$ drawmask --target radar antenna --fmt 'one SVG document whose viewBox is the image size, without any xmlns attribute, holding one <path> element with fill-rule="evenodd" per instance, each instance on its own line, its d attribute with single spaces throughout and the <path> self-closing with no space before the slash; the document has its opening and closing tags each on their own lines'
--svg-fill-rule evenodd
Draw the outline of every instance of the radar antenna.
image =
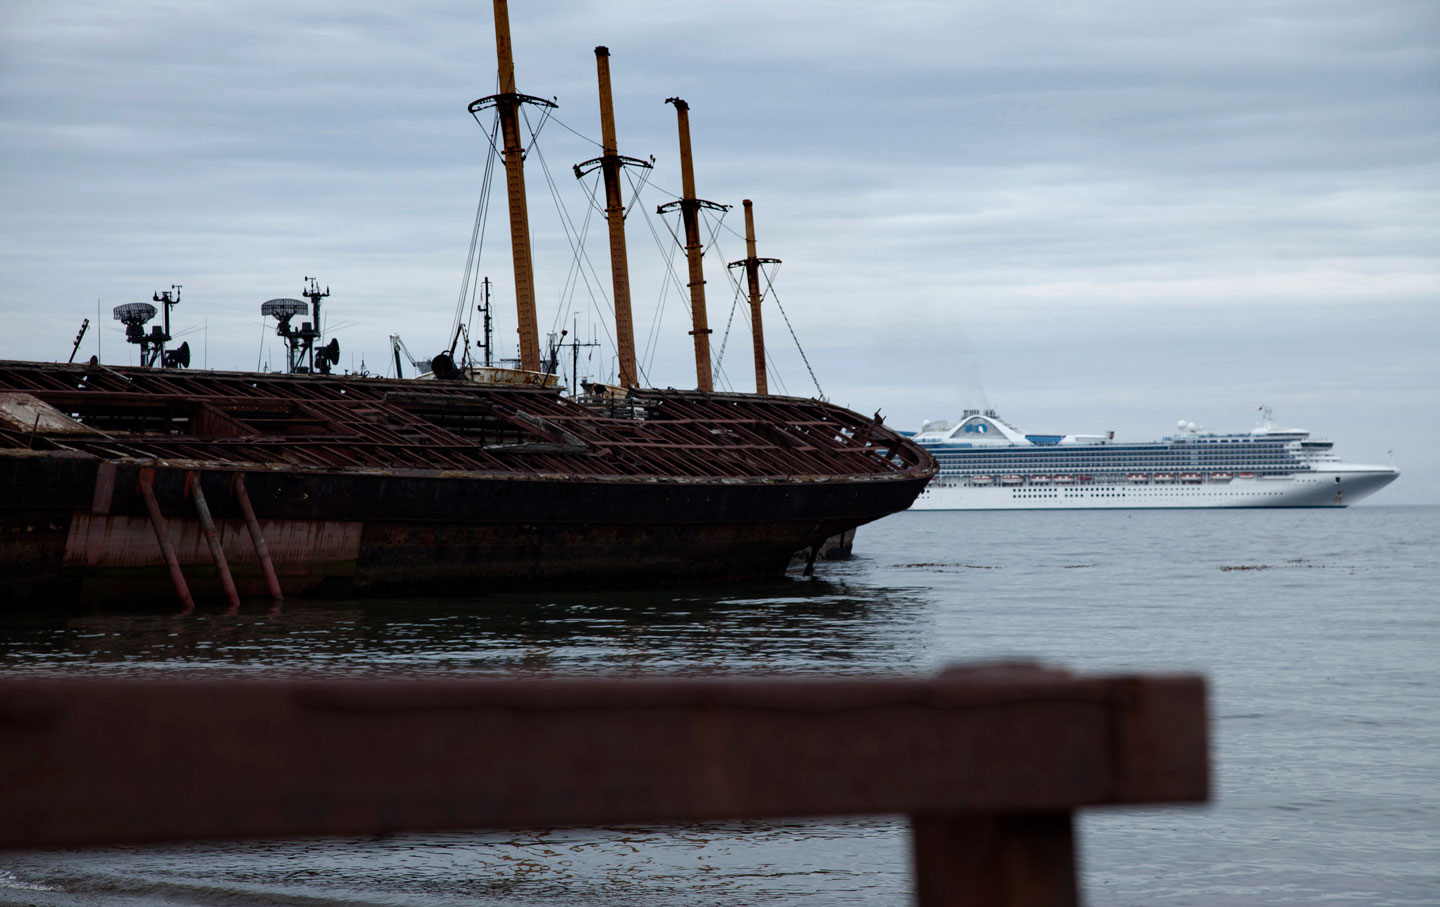
<svg viewBox="0 0 1440 907">
<path fill-rule="evenodd" d="M 122 322 L 125 326 L 127 342 L 139 345 L 141 349 L 141 365 L 148 367 L 153 365 L 160 352 L 162 342 L 165 335 L 159 326 L 154 326 L 150 332 L 146 333 L 144 326 L 158 314 L 155 306 L 144 301 L 116 306 L 113 310 L 113 318 Z"/>
<path fill-rule="evenodd" d="M 277 321 L 276 334 L 284 340 L 287 348 L 287 372 L 292 373 L 312 373 L 329 374 L 339 360 L 340 350 L 338 340 L 332 339 L 328 344 L 318 345 L 322 337 L 320 314 L 320 300 L 331 295 L 328 286 L 322 292 L 315 278 L 305 277 L 306 283 L 302 293 L 310 302 L 292 298 L 275 298 L 262 303 L 262 317 L 275 317 Z M 291 318 L 310 314 L 314 321 L 302 321 L 298 328 L 291 325 Z"/>
<path fill-rule="evenodd" d="M 181 348 L 168 352 L 164 345 L 171 340 L 169 321 L 170 309 L 179 303 L 181 286 L 174 285 L 168 290 L 154 292 L 152 301 L 161 303 L 164 313 L 163 326 L 153 325 L 147 334 L 143 327 L 157 315 L 157 308 L 150 303 L 139 302 L 119 305 L 113 309 L 113 317 L 126 325 L 126 341 L 141 346 L 141 365 L 145 367 L 187 367 L 190 360 L 188 343 L 182 343 Z"/>
</svg>

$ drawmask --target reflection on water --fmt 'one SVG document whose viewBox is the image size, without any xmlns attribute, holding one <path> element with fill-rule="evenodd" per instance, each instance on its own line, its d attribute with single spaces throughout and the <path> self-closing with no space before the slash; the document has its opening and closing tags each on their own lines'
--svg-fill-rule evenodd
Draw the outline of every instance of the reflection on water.
<svg viewBox="0 0 1440 907">
<path fill-rule="evenodd" d="M 521 675 L 752 672 L 876 673 L 907 669 L 926 636 L 928 605 L 915 591 L 846 581 L 789 579 L 763 584 L 528 596 L 517 592 L 451 600 L 409 599 L 287 603 L 279 616 L 260 601 L 231 616 L 220 605 L 179 616 L 173 608 L 2 615 L 4 667 L 29 673 L 129 677 L 320 676 Z M 825 890 L 827 904 L 903 903 L 909 895 L 904 823 L 887 817 L 816 822 L 784 821 L 463 834 L 419 834 L 360 840 L 335 839 L 106 848 L 0 857 L 0 904 L 77 905 L 99 898 L 122 904 L 454 904 L 674 904 L 680 888 L 686 903 L 739 905 L 786 898 L 804 901 Z"/>
<path fill-rule="evenodd" d="M 355 675 L 451 672 L 514 674 L 758 671 L 890 671 L 909 662 L 926 608 L 914 592 L 816 580 L 788 580 L 762 584 L 527 596 L 515 593 L 454 600 L 400 599 L 335 602 L 290 601 L 277 616 L 263 602 L 237 615 L 203 609 L 182 617 L 171 610 L 12 615 L 4 619 L 3 666 L 31 671 L 62 670 L 66 673 L 204 675 L 220 672 Z"/>
<path fill-rule="evenodd" d="M 874 818 L 819 823 L 774 821 L 512 831 L 503 833 L 402 835 L 378 839 L 331 839 L 92 849 L 83 853 L 83 871 L 76 872 L 78 854 L 20 854 L 10 877 L 11 888 L 0 873 L 0 904 L 84 904 L 65 892 L 82 887 L 125 904 L 249 904 L 482 905 L 577 904 L 671 905 L 678 902 L 711 905 L 748 905 L 775 901 L 808 902 L 822 889 L 825 904 L 903 903 L 907 896 L 906 835 L 902 824 Z"/>
</svg>

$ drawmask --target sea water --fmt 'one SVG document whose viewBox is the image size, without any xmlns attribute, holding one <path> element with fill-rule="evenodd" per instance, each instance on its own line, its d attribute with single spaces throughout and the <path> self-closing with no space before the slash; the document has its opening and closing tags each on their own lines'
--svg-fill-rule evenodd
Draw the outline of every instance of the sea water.
<svg viewBox="0 0 1440 907">
<path fill-rule="evenodd" d="M 803 674 L 915 674 L 973 660 L 1034 659 L 1084 672 L 1201 671 L 1211 682 L 1214 800 L 1203 806 L 1086 811 L 1077 826 L 1085 898 L 1093 904 L 1436 904 L 1440 890 L 1440 507 L 1363 506 L 1341 510 L 902 513 L 859 530 L 853 560 L 820 564 L 815 578 L 739 586 L 537 595 L 485 594 L 465 599 L 288 603 L 278 616 L 259 606 L 230 617 L 217 605 L 180 618 L 166 602 L 149 611 L 0 614 L 0 669 L 12 674 L 121 677 L 690 675 L 723 672 Z M 902 818 L 874 817 L 834 821 L 780 821 L 178 845 L 0 853 L 0 904 L 592 905 L 907 904 L 911 896 L 907 830 Z"/>
</svg>

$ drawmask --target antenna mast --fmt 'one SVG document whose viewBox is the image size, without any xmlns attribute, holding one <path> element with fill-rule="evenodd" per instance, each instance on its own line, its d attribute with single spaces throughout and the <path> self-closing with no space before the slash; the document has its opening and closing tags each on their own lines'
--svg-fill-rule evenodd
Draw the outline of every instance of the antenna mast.
<svg viewBox="0 0 1440 907">
<path fill-rule="evenodd" d="M 484 349 L 484 365 L 489 368 L 492 364 L 492 325 L 490 291 L 490 281 L 488 277 L 484 277 L 482 282 L 483 294 L 483 302 L 476 307 L 482 313 L 482 341 L 477 341 L 476 346 Z"/>
<path fill-rule="evenodd" d="M 766 373 L 761 305 L 762 295 L 760 290 L 759 273 L 761 264 L 780 264 L 780 259 L 757 257 L 752 201 L 746 198 L 743 202 L 745 221 L 747 258 L 729 263 L 728 268 L 745 267 L 750 301 L 757 394 L 768 394 L 768 386 Z"/>
<path fill-rule="evenodd" d="M 320 318 L 321 300 L 330 295 L 329 287 L 321 292 L 317 278 L 306 277 L 302 295 L 309 299 L 310 303 L 291 298 L 277 298 L 262 303 L 262 317 L 275 317 L 277 321 L 276 334 L 284 340 L 287 350 L 287 372 L 292 373 L 313 373 L 328 374 L 339 360 L 339 342 L 335 339 L 317 349 L 317 343 L 321 338 Z M 310 313 L 314 322 L 303 321 L 298 329 L 291 326 L 291 319 L 297 316 L 303 317 Z"/>
<path fill-rule="evenodd" d="M 79 346 L 89 326 L 90 322 L 88 318 L 84 318 L 81 326 L 76 336 L 68 362 L 73 363 L 76 354 Z"/>
<path fill-rule="evenodd" d="M 156 352 L 151 355 L 158 355 L 159 362 L 162 367 L 172 367 L 172 355 L 165 350 L 165 343 L 172 339 L 170 330 L 169 317 L 171 309 L 180 302 L 181 285 L 172 285 L 171 290 L 155 292 L 152 297 L 154 302 L 159 302 L 163 311 L 163 333 L 158 333 L 156 329 L 152 329 L 151 342 Z M 153 360 L 145 364 L 153 364 Z"/>
<path fill-rule="evenodd" d="M 507 0 L 493 0 L 498 66 L 499 93 L 472 102 L 468 109 L 473 115 L 489 107 L 495 107 L 499 117 L 506 177 L 517 310 L 521 369 L 540 372 L 541 362 L 533 279 L 533 262 L 529 240 L 528 213 L 523 170 L 524 147 L 520 139 L 518 109 L 522 102 L 550 108 L 557 106 L 554 102 L 517 93 L 510 36 Z"/>
<path fill-rule="evenodd" d="M 597 166 L 601 168 L 606 200 L 606 217 L 608 221 L 620 386 L 627 388 L 638 386 L 624 229 L 624 208 L 619 179 L 620 170 L 624 165 L 652 168 L 651 162 L 619 155 L 615 131 L 607 46 L 597 46 L 595 50 L 599 88 L 603 151 L 603 156 L 575 165 L 574 171 L 578 180 Z"/>
<path fill-rule="evenodd" d="M 693 328 L 690 332 L 694 337 L 698 388 L 705 392 L 713 391 L 709 337 L 710 332 L 706 315 L 702 258 L 703 248 L 700 239 L 698 212 L 701 207 L 723 211 L 728 210 L 728 206 L 695 198 L 695 194 L 688 115 L 688 104 L 682 99 L 673 96 L 665 101 L 675 106 L 677 112 L 682 180 L 682 199 L 658 207 L 657 212 L 663 214 L 678 207 L 681 211 L 685 235 L 685 247 L 689 271 Z"/>
</svg>

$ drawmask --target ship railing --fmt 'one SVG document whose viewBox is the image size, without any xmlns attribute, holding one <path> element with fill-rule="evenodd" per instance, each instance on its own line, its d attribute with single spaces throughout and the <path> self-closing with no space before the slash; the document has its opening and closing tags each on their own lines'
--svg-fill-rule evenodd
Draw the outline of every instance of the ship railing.
<svg viewBox="0 0 1440 907">
<path fill-rule="evenodd" d="M 1203 802 L 1209 787 L 1206 691 L 1200 676 L 1083 676 L 1033 665 L 1009 664 L 950 670 L 931 677 L 562 679 L 109 681 L 14 677 L 0 679 L 0 757 L 10 783 L 0 786 L 0 848 L 42 848 L 315 835 L 377 835 L 419 831 L 674 823 L 741 819 L 876 815 L 907 816 L 917 904 L 1075 904 L 1079 900 L 1074 817 L 1079 808 Z"/>
</svg>

